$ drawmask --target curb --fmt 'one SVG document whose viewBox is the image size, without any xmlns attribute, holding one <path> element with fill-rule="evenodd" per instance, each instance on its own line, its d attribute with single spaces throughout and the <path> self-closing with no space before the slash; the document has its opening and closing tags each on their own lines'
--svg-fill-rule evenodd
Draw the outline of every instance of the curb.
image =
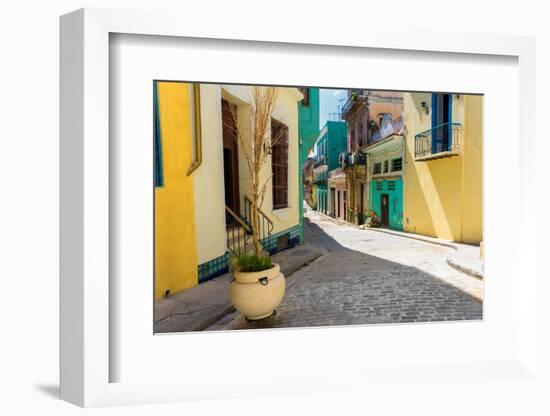
<svg viewBox="0 0 550 416">
<path fill-rule="evenodd" d="M 476 270 L 463 266 L 451 258 L 447 258 L 446 260 L 447 264 L 460 272 L 464 273 L 465 274 L 478 279 L 483 280 L 483 274 L 479 272 Z"/>
<path fill-rule="evenodd" d="M 445 247 L 452 249 L 456 251 L 459 249 L 455 245 L 449 242 L 449 243 L 442 241 L 433 240 L 425 237 L 413 235 L 399 233 L 384 229 L 380 228 L 367 228 L 370 230 L 387 234 L 392 235 L 399 237 L 411 239 L 428 243 Z"/>
</svg>

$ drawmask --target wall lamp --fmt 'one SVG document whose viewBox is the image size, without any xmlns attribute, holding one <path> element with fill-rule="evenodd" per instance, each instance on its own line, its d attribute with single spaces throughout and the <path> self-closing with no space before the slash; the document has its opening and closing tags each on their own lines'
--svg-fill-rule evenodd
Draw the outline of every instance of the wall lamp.
<svg viewBox="0 0 550 416">
<path fill-rule="evenodd" d="M 427 116 L 429 113 L 429 108 L 426 102 L 427 101 L 423 101 L 420 103 L 422 108 L 425 110 Z"/>
</svg>

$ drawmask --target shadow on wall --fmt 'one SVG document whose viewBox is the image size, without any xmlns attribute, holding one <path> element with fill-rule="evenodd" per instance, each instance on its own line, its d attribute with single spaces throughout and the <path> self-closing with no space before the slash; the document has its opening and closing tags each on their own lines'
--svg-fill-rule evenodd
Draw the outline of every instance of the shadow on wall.
<svg viewBox="0 0 550 416">
<path fill-rule="evenodd" d="M 427 164 L 427 169 L 430 175 L 435 194 L 439 201 L 440 213 L 435 224 L 435 230 L 437 237 L 458 242 L 462 241 L 461 230 L 461 208 L 463 195 L 462 192 L 462 160 L 463 156 L 455 156 L 450 158 L 446 158 L 423 162 Z"/>
<path fill-rule="evenodd" d="M 417 168 L 413 167 L 406 169 L 404 180 L 404 204 L 403 221 L 404 229 L 409 232 L 424 234 L 432 236 L 436 236 L 431 210 L 423 191 L 418 174 Z M 406 146 L 406 163 L 414 164 L 414 146 Z"/>
</svg>

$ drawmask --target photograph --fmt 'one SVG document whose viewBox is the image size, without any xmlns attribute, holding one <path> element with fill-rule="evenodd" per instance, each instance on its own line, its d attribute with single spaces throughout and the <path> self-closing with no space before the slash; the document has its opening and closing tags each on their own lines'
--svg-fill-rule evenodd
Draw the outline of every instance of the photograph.
<svg viewBox="0 0 550 416">
<path fill-rule="evenodd" d="M 483 95 L 454 92 L 429 92 L 327 87 L 243 85 L 154 80 L 151 108 L 153 157 L 154 211 L 154 333 L 188 332 L 483 320 Z"/>
</svg>

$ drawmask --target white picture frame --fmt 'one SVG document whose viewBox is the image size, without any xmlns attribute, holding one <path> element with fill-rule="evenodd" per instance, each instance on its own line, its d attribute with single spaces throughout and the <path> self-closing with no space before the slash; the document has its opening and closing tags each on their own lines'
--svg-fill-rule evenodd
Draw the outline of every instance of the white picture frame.
<svg viewBox="0 0 550 416">
<path fill-rule="evenodd" d="M 312 27 L 308 32 L 294 28 L 281 32 L 276 25 L 268 22 L 250 28 L 246 37 L 235 33 L 230 22 L 207 26 L 201 19 L 192 20 L 178 14 L 100 9 L 82 9 L 61 17 L 61 340 L 61 398 L 83 407 L 182 401 L 220 397 L 251 397 L 257 395 L 311 393 L 330 391 L 373 389 L 385 386 L 460 382 L 478 384 L 486 381 L 537 382 L 536 292 L 537 282 L 536 255 L 531 242 L 536 240 L 536 216 L 526 214 L 534 196 L 533 184 L 529 179 L 529 156 L 537 149 L 518 146 L 514 158 L 518 174 L 513 194 L 518 197 L 519 225 L 512 233 L 515 243 L 514 251 L 503 251 L 509 262 L 517 268 L 509 271 L 517 288 L 510 338 L 515 344 L 491 360 L 472 361 L 470 357 L 457 357 L 457 361 L 447 361 L 444 357 L 436 364 L 419 359 L 411 372 L 411 360 L 404 366 L 397 361 L 395 366 L 384 365 L 380 367 L 321 366 L 316 370 L 297 369 L 294 374 L 284 369 L 277 373 L 266 371 L 261 385 L 223 371 L 216 381 L 197 374 L 177 380 L 113 382 L 110 367 L 119 358 L 111 348 L 110 313 L 115 307 L 109 278 L 113 265 L 110 250 L 110 172 L 113 168 L 109 152 L 109 103 L 110 95 L 109 58 L 111 34 L 146 35 L 237 41 L 277 43 L 283 51 L 286 45 L 329 45 L 333 51 L 344 48 L 438 53 L 442 58 L 454 54 L 501 56 L 517 59 L 519 94 L 517 139 L 535 136 L 535 39 L 527 37 L 465 33 L 433 33 L 422 30 L 376 27 L 366 33 L 353 24 L 337 34 Z M 285 337 L 316 338 L 321 332 L 293 330 L 270 332 L 269 338 Z M 502 246 L 493 245 L 486 239 L 486 257 L 488 262 L 502 254 Z M 494 279 L 485 293 L 490 298 L 500 283 Z M 408 336 L 414 336 L 415 325 L 400 330 Z M 343 335 L 326 329 L 321 336 L 334 337 Z M 370 331 L 384 338 L 384 329 L 379 327 Z M 200 337 L 218 337 L 225 334 L 201 334 Z M 177 341 L 164 337 L 164 344 Z M 348 331 L 346 337 L 354 337 L 353 331 Z"/>
</svg>

